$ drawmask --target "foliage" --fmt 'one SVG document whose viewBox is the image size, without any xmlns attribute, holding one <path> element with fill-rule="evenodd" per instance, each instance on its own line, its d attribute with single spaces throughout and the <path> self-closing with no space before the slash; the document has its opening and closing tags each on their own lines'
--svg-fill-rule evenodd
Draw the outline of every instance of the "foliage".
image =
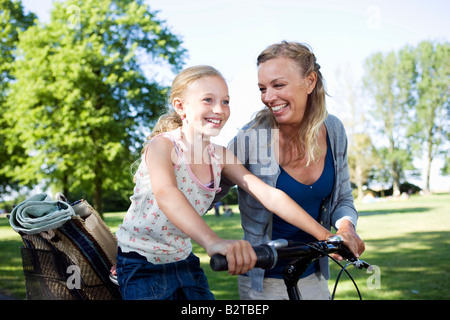
<svg viewBox="0 0 450 320">
<path fill-rule="evenodd" d="M 440 44 L 424 41 L 416 47 L 406 46 L 399 50 L 386 53 L 376 53 L 366 59 L 365 66 L 364 87 L 373 99 L 373 118 L 378 127 L 381 138 L 378 148 L 380 155 L 388 164 L 393 182 L 394 194 L 398 194 L 401 180 L 406 170 L 413 170 L 412 161 L 417 150 L 423 151 L 422 145 L 427 146 L 428 168 L 431 164 L 432 159 L 439 149 L 446 154 L 448 138 L 448 129 L 449 99 L 450 77 L 449 64 L 450 52 L 448 43 Z M 429 179 L 427 179 L 427 189 L 429 186 Z"/>
<path fill-rule="evenodd" d="M 411 49 L 406 46 L 400 53 L 390 52 L 386 54 L 381 53 L 377 53 L 366 59 L 366 63 L 365 67 L 367 72 L 364 81 L 365 87 L 370 94 L 374 97 L 375 105 L 373 116 L 380 121 L 379 132 L 385 140 L 384 146 L 387 150 L 384 155 L 390 165 L 392 179 L 393 177 L 394 191 L 399 189 L 401 175 L 404 167 L 411 163 L 412 160 L 407 148 L 408 145 L 405 139 L 404 129 L 408 120 L 407 116 L 408 104 L 412 100 L 410 80 L 414 71 L 414 66 L 412 58 Z"/>
<path fill-rule="evenodd" d="M 0 0 L 0 141 L 2 141 L 0 145 L 0 162 L 3 164 L 10 160 L 7 151 L 6 145 L 3 142 L 7 139 L 1 133 L 7 128 L 7 124 L 3 120 L 6 106 L 5 103 L 10 82 L 15 80 L 11 72 L 13 64 L 16 58 L 15 50 L 19 39 L 18 34 L 34 24 L 35 15 L 31 13 L 25 13 L 21 1 L 4 0 Z M 13 189 L 19 189 L 17 181 L 12 177 L 0 172 L 0 198 Z M 10 154 L 19 154 L 23 153 L 23 149 L 20 145 L 10 149 Z"/>
<path fill-rule="evenodd" d="M 0 0 L 0 55 L 1 59 L 0 64 L 0 86 L 1 84 L 0 96 L 6 92 L 5 87 L 8 83 L 8 80 L 12 80 L 13 78 L 10 71 L 15 59 L 15 55 L 14 51 L 19 40 L 18 36 L 19 32 L 23 31 L 34 24 L 34 19 L 37 17 L 32 13 L 25 13 L 21 1 L 4 0 Z"/>
<path fill-rule="evenodd" d="M 426 189 L 429 191 L 431 162 L 440 153 L 447 155 L 449 148 L 448 146 L 450 129 L 449 119 L 450 109 L 450 44 L 446 43 L 442 44 L 429 42 L 422 42 L 417 47 L 415 51 L 415 56 L 417 75 L 415 86 L 417 93 L 417 102 L 415 106 L 415 115 L 414 120 L 410 122 L 409 133 L 418 150 L 425 151 L 426 159 Z"/>
<path fill-rule="evenodd" d="M 49 23 L 36 25 L 19 34 L 20 42 L 18 46 L 20 59 L 15 62 L 13 73 L 17 80 L 12 83 L 4 116 L 9 127 L 3 131 L 11 158 L 2 168 L 2 173 L 10 175 L 24 184 L 35 184 L 42 181 L 67 194 L 83 192 L 92 198 L 93 205 L 101 212 L 104 191 L 132 190 L 131 164 L 138 158 L 144 136 L 143 131 L 148 131 L 160 113 L 165 111 L 167 88 L 146 77 L 142 63 L 147 57 L 154 64 L 169 67 L 175 72 L 181 67 L 185 54 L 179 39 L 168 30 L 163 21 L 159 21 L 142 0 L 109 0 L 100 2 L 91 0 L 68 0 L 64 2 L 55 2 Z M 25 148 L 22 154 L 10 154 L 18 146 Z"/>
<path fill-rule="evenodd" d="M 336 75 L 339 77 L 340 89 L 338 93 L 340 97 L 339 104 L 348 111 L 349 117 L 339 116 L 345 125 L 348 142 L 348 162 L 350 178 L 351 182 L 356 186 L 355 194 L 355 198 L 361 199 L 364 195 L 365 186 L 369 184 L 376 173 L 383 169 L 382 160 L 372 140 L 371 124 L 369 114 L 371 113 L 367 109 L 367 105 L 362 102 L 360 81 L 354 79 L 352 70 L 350 66 L 345 67 L 337 70 Z"/>
<path fill-rule="evenodd" d="M 348 163 L 350 175 L 357 186 L 358 192 L 358 199 L 363 198 L 363 184 L 367 183 L 373 170 L 382 168 L 377 168 L 380 162 L 380 158 L 373 145 L 369 135 L 365 133 L 354 133 L 351 138 L 351 147 L 348 152 Z"/>
</svg>

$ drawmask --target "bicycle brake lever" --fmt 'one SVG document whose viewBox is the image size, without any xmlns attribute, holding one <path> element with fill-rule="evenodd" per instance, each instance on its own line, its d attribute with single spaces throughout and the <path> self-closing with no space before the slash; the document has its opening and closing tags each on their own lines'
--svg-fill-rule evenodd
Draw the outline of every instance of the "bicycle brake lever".
<svg viewBox="0 0 450 320">
<path fill-rule="evenodd" d="M 355 257 L 353 253 L 342 243 L 341 243 L 339 247 L 340 248 L 338 252 L 338 254 L 342 256 L 343 258 L 352 263 L 355 268 L 360 269 L 365 268 L 367 269 L 371 265 L 366 262 Z"/>
<path fill-rule="evenodd" d="M 342 237 L 338 235 L 333 235 L 326 239 L 327 243 L 331 244 L 339 248 L 338 252 L 337 253 L 347 260 L 347 261 L 355 263 L 355 262 L 359 261 L 349 249 L 344 245 L 344 241 Z"/>
<path fill-rule="evenodd" d="M 358 269 L 362 269 L 364 268 L 368 269 L 370 266 L 371 265 L 366 262 L 362 260 L 358 259 L 357 258 L 355 262 L 353 262 L 353 266 Z"/>
<path fill-rule="evenodd" d="M 339 247 L 339 249 L 338 254 L 342 256 L 343 258 L 352 263 L 355 268 L 360 269 L 365 268 L 367 269 L 371 266 L 368 263 L 355 257 L 353 253 L 343 244 L 343 238 L 338 235 L 334 235 L 329 237 L 326 241 L 328 243 L 333 245 Z"/>
</svg>

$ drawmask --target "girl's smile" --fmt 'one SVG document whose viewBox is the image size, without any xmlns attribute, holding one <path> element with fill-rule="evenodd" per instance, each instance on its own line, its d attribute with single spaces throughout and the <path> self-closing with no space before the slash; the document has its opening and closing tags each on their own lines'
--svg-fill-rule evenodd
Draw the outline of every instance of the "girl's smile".
<svg viewBox="0 0 450 320">
<path fill-rule="evenodd" d="M 228 119 L 230 115 L 228 88 L 226 82 L 221 77 L 209 76 L 197 80 L 191 84 L 185 98 L 179 101 L 179 104 L 173 104 L 179 114 L 186 118 L 185 125 L 187 130 L 202 135 L 204 140 L 209 140 L 210 137 L 218 135 Z"/>
</svg>

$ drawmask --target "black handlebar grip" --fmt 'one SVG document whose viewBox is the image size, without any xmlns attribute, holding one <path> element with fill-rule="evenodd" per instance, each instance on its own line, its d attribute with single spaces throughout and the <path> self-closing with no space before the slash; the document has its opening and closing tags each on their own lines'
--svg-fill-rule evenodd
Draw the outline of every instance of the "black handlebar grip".
<svg viewBox="0 0 450 320">
<path fill-rule="evenodd" d="M 342 256 L 345 259 L 351 262 L 353 262 L 357 261 L 357 259 L 354 255 L 346 246 L 342 244 L 339 249 L 338 252 L 338 254 Z"/>
<path fill-rule="evenodd" d="M 366 269 L 370 267 L 370 266 L 371 265 L 366 262 L 355 257 L 354 255 L 345 245 L 341 244 L 339 247 L 338 254 L 342 256 L 342 257 L 350 262 L 353 262 L 355 267 L 359 269 L 366 268 Z"/>
<path fill-rule="evenodd" d="M 210 260 L 210 266 L 213 271 L 224 271 L 228 270 L 228 263 L 226 257 L 220 254 L 216 254 L 212 256 Z"/>
<path fill-rule="evenodd" d="M 255 267 L 266 269 L 270 269 L 274 266 L 275 258 L 275 249 L 268 245 L 264 244 L 259 246 L 253 247 L 254 250 L 257 257 L 257 261 Z M 225 256 L 218 254 L 216 254 L 211 257 L 210 266 L 213 271 L 224 271 L 228 270 L 228 263 Z"/>
</svg>

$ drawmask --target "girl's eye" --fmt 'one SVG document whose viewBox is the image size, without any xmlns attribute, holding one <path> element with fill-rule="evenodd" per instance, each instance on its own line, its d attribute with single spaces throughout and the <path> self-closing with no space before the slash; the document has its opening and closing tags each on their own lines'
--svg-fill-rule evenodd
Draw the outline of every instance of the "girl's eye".
<svg viewBox="0 0 450 320">
<path fill-rule="evenodd" d="M 229 100 L 225 100 L 224 99 L 223 104 L 228 106 L 229 104 Z"/>
<path fill-rule="evenodd" d="M 208 103 L 212 103 L 213 101 L 213 99 L 211 98 L 205 98 L 202 100 Z"/>
</svg>

